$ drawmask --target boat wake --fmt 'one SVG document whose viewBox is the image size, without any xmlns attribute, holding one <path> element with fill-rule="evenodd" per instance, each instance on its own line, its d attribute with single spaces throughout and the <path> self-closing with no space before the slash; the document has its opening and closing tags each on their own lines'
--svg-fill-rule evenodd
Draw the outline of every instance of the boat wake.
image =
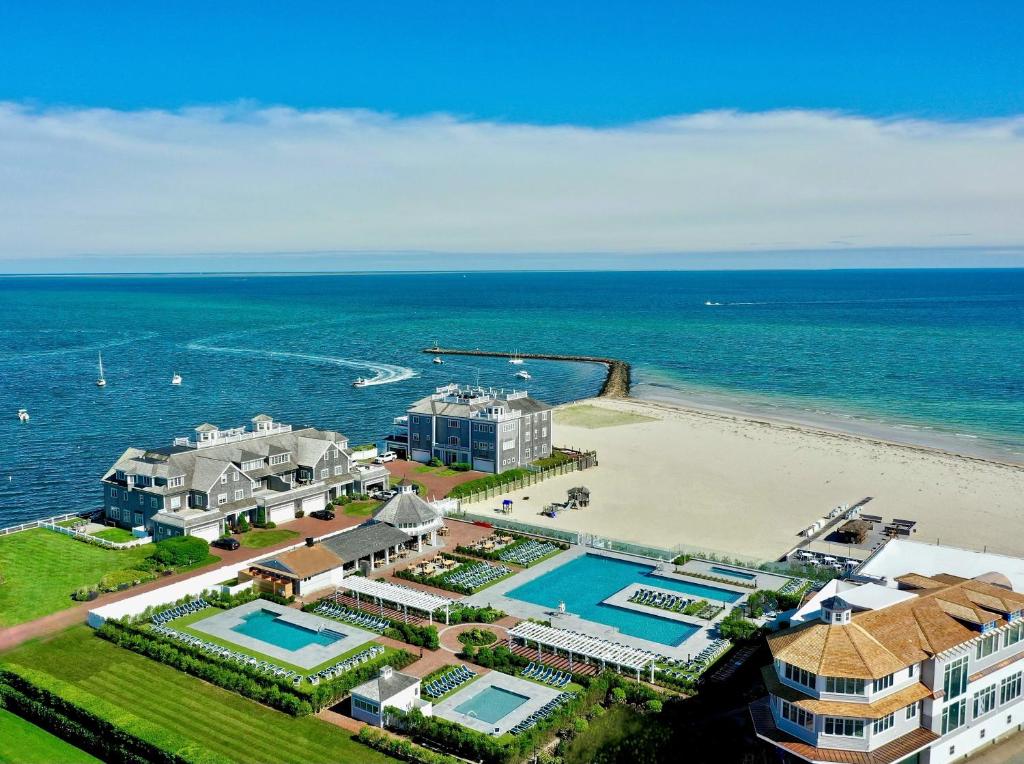
<svg viewBox="0 0 1024 764">
<path fill-rule="evenodd" d="M 369 371 L 374 376 L 364 377 L 364 386 L 372 386 L 397 383 L 419 375 L 410 368 L 381 362 L 281 351 L 227 347 L 203 344 L 199 342 L 191 342 L 186 347 L 190 350 L 240 355 L 251 355 L 264 357 L 288 359 L 320 365 L 341 367 Z"/>
<path fill-rule="evenodd" d="M 149 340 L 157 336 L 157 332 L 145 332 L 141 334 L 117 340 L 109 340 L 102 342 L 72 347 L 28 352 L 18 354 L 20 358 L 37 358 L 52 357 L 85 353 L 95 353 L 106 349 Z"/>
</svg>

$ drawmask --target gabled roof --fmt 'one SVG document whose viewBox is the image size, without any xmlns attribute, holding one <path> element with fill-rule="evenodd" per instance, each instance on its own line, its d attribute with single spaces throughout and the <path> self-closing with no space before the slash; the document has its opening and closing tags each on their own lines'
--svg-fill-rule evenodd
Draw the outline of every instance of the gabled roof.
<svg viewBox="0 0 1024 764">
<path fill-rule="evenodd" d="M 353 562 L 374 553 L 378 553 L 409 541 L 411 537 L 398 529 L 382 523 L 374 523 L 369 525 L 363 525 L 351 530 L 323 538 L 320 543 L 346 562 Z"/>
<path fill-rule="evenodd" d="M 351 693 L 376 702 L 382 703 L 394 697 L 403 691 L 422 681 L 417 677 L 397 671 L 391 671 L 389 677 L 379 676 L 352 689 Z"/>
<path fill-rule="evenodd" d="M 920 576 L 914 579 L 920 588 L 916 596 L 879 609 L 854 614 L 849 624 L 839 625 L 809 622 L 771 636 L 768 641 L 774 657 L 817 674 L 869 679 L 879 678 L 975 639 L 981 635 L 980 625 L 1002 625 L 1007 614 L 1024 608 L 1024 596 L 984 581 L 944 575 L 928 577 Z"/>
<path fill-rule="evenodd" d="M 329 550 L 320 545 L 303 547 L 271 557 L 264 560 L 257 561 L 254 565 L 279 571 L 301 579 L 306 578 L 338 568 L 342 566 L 342 560 Z"/>
</svg>

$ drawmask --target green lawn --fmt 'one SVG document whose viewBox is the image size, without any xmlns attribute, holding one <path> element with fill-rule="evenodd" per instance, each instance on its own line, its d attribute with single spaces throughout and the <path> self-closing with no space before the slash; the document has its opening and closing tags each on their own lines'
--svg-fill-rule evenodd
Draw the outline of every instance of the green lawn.
<svg viewBox="0 0 1024 764">
<path fill-rule="evenodd" d="M 334 509 L 342 509 L 344 515 L 355 517 L 367 517 L 373 514 L 374 511 L 381 506 L 381 502 L 374 500 L 367 500 L 363 501 L 354 501 L 348 504 L 342 505 Z"/>
<path fill-rule="evenodd" d="M 556 423 L 590 429 L 628 425 L 656 421 L 655 418 L 624 411 L 620 411 L 589 404 L 578 404 L 554 411 L 554 419 Z"/>
<path fill-rule="evenodd" d="M 77 587 L 96 585 L 104 574 L 136 567 L 153 553 L 152 544 L 123 550 L 104 549 L 46 529 L 33 529 L 0 537 L 0 627 L 7 627 L 43 616 L 72 606 L 71 594 Z"/>
<path fill-rule="evenodd" d="M 293 718 L 97 638 L 87 626 L 76 626 L 49 639 L 27 643 L 1 656 L 1 661 L 50 674 L 124 710 L 118 721 L 135 716 L 180 737 L 182 745 L 194 744 L 241 764 L 255 761 L 294 764 L 338 762 L 386 764 L 395 760 L 353 741 L 350 733 L 314 717 Z"/>
<path fill-rule="evenodd" d="M 253 529 L 246 533 L 237 536 L 242 546 L 248 548 L 264 548 L 299 536 L 298 532 L 286 529 L 271 529 L 267 530 L 259 529 Z"/>
<path fill-rule="evenodd" d="M 7 711 L 0 708 L 0 762 L 15 764 L 52 764 L 56 762 L 63 764 L 99 764 L 99 760 L 67 743 L 63 740 Z"/>
<path fill-rule="evenodd" d="M 119 528 L 105 528 L 107 529 L 90 534 L 91 536 L 112 542 L 118 543 L 122 543 L 134 540 L 134 535 L 129 531 Z"/>
</svg>

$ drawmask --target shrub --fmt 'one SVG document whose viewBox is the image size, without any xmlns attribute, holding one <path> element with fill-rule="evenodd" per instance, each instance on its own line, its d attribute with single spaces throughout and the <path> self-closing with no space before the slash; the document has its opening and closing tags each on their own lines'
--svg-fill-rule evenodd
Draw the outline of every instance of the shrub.
<svg viewBox="0 0 1024 764">
<path fill-rule="evenodd" d="M 427 463 L 428 466 L 435 467 L 440 467 L 444 465 L 441 459 L 436 457 L 432 457 Z"/>
<path fill-rule="evenodd" d="M 464 462 L 455 462 L 450 465 L 450 467 L 453 471 L 462 472 L 468 471 L 472 469 L 472 465 L 468 463 Z"/>
<path fill-rule="evenodd" d="M 209 545 L 204 539 L 194 536 L 177 536 L 154 543 L 154 552 L 151 559 L 158 564 L 169 566 L 175 566 L 186 565 L 203 560 L 209 556 Z"/>
<path fill-rule="evenodd" d="M 151 572 L 132 569 L 114 571 L 106 574 L 100 579 L 98 587 L 99 591 L 108 592 L 117 591 L 123 587 L 130 586 L 154 580 L 157 578 L 156 574 Z"/>
<path fill-rule="evenodd" d="M 505 612 L 489 606 L 479 607 L 455 603 L 449 609 L 449 624 L 454 625 L 462 623 L 480 623 L 489 624 L 507 616 Z M 444 621 L 445 617 L 444 610 L 434 612 L 434 619 L 440 622 Z"/>
<path fill-rule="evenodd" d="M 529 474 L 528 469 L 516 468 L 501 473 L 489 475 L 466 482 L 456 486 L 447 494 L 450 498 L 461 498 L 484 490 L 496 488 L 522 479 Z"/>
<path fill-rule="evenodd" d="M 735 641 L 748 641 L 754 638 L 758 635 L 759 631 L 757 624 L 743 616 L 739 609 L 733 609 L 718 625 L 718 632 L 723 638 Z"/>
<path fill-rule="evenodd" d="M 423 647 L 433 650 L 439 648 L 439 641 L 437 628 L 431 625 L 425 626 L 406 622 L 384 616 L 383 619 L 389 623 L 388 627 L 384 632 L 384 636 L 404 642 L 417 647 Z M 303 606 L 303 611 L 313 612 L 319 603 L 314 601 Z M 356 609 L 376 618 L 382 618 L 381 614 L 366 610 Z"/>
<path fill-rule="evenodd" d="M 415 744 L 407 739 L 397 738 L 373 727 L 364 726 L 355 737 L 359 742 L 402 761 L 412 762 L 416 764 L 460 764 L 460 760 L 442 753 L 431 751 Z"/>
<path fill-rule="evenodd" d="M 620 703 L 624 703 L 626 699 L 626 694 L 625 690 L 621 687 L 615 687 L 611 689 L 610 698 L 611 702 L 619 704 Z"/>
<path fill-rule="evenodd" d="M 301 518 L 305 516 L 305 512 L 303 509 L 299 508 L 295 510 L 295 518 Z"/>
<path fill-rule="evenodd" d="M 648 712 L 653 713 L 659 713 L 662 711 L 663 705 L 662 701 L 659 699 L 651 699 L 646 702 L 645 707 Z"/>
<path fill-rule="evenodd" d="M 242 515 L 239 519 L 237 523 L 237 528 L 239 533 L 247 533 L 250 529 L 250 525 L 248 520 L 246 516 Z"/>
<path fill-rule="evenodd" d="M 98 592 L 95 588 L 82 586 L 75 590 L 72 595 L 72 599 L 76 601 L 90 601 L 96 599 L 98 595 Z"/>
<path fill-rule="evenodd" d="M 466 645 L 470 645 L 481 646 L 490 645 L 497 641 L 497 636 L 490 630 L 479 628 L 473 628 L 458 635 L 459 641 Z"/>
<path fill-rule="evenodd" d="M 471 660 L 481 666 L 512 675 L 518 674 L 519 670 L 529 665 L 530 661 L 526 658 L 512 652 L 508 647 L 501 645 L 495 647 L 467 645 L 461 654 L 467 659 Z"/>
</svg>

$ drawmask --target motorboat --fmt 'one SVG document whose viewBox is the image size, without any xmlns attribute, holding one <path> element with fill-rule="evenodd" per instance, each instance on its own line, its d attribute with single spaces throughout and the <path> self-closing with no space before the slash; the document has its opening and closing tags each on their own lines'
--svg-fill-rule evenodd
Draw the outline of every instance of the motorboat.
<svg viewBox="0 0 1024 764">
<path fill-rule="evenodd" d="M 106 383 L 102 361 L 102 355 L 100 352 L 98 355 L 98 361 L 99 375 L 96 381 L 96 385 L 99 387 L 105 387 L 107 383 Z"/>
<path fill-rule="evenodd" d="M 444 363 L 444 361 L 441 357 L 437 356 L 435 356 L 432 362 L 439 365 Z"/>
<path fill-rule="evenodd" d="M 181 385 L 182 381 L 181 375 L 175 372 L 172 377 L 171 384 L 177 386 Z"/>
<path fill-rule="evenodd" d="M 515 377 L 520 379 L 527 380 L 531 379 L 531 375 L 525 370 L 521 370 L 515 373 Z"/>
<path fill-rule="evenodd" d="M 18 410 L 17 416 L 21 422 L 27 422 L 30 418 L 27 409 L 22 408 Z"/>
<path fill-rule="evenodd" d="M 359 376 L 351 385 L 358 388 L 367 386 L 369 384 L 367 380 Z"/>
</svg>

